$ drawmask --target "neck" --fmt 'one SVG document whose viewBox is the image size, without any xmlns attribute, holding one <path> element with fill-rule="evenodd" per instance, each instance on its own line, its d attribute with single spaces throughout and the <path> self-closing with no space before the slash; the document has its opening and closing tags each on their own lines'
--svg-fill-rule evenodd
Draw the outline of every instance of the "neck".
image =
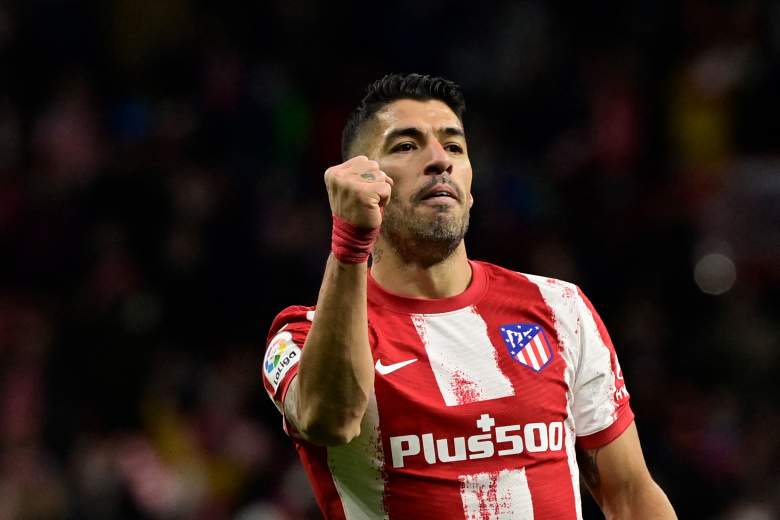
<svg viewBox="0 0 780 520">
<path fill-rule="evenodd" d="M 458 295 L 466 289 L 471 281 L 472 274 L 463 240 L 447 258 L 433 265 L 422 265 L 418 263 L 406 261 L 399 256 L 386 242 L 380 238 L 375 245 L 371 273 L 374 279 L 385 289 L 400 296 L 415 298 L 439 299 Z"/>
</svg>

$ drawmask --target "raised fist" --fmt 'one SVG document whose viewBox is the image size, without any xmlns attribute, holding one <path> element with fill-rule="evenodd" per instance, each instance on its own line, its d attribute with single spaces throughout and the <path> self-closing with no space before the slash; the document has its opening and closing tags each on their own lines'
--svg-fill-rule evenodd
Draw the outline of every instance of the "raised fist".
<svg viewBox="0 0 780 520">
<path fill-rule="evenodd" d="M 333 214 L 355 226 L 368 229 L 378 228 L 382 221 L 382 213 L 381 209 L 390 199 L 393 180 L 379 169 L 379 164 L 365 156 L 356 156 L 341 164 L 327 169 L 324 178 L 327 189 L 331 210 Z"/>
</svg>

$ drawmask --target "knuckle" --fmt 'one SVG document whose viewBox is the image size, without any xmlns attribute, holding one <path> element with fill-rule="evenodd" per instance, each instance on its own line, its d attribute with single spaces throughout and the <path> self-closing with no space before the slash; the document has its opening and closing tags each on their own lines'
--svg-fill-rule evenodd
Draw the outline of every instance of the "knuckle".
<svg viewBox="0 0 780 520">
<path fill-rule="evenodd" d="M 369 159 L 364 155 L 359 155 L 352 158 L 344 163 L 345 165 L 349 164 L 350 165 L 362 162 Z"/>
</svg>

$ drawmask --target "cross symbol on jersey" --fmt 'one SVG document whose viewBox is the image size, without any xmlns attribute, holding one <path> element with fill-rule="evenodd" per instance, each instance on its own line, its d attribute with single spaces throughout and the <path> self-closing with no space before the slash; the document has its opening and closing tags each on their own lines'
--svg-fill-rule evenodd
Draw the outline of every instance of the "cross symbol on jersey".
<svg viewBox="0 0 780 520">
<path fill-rule="evenodd" d="M 486 414 L 482 414 L 479 420 L 476 421 L 476 426 L 484 432 L 488 432 L 495 425 L 495 421 L 490 415 Z"/>
</svg>

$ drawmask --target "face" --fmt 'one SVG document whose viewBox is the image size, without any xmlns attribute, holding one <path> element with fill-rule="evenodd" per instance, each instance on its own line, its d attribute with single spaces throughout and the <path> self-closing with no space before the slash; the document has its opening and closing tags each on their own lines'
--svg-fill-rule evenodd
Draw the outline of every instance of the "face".
<svg viewBox="0 0 780 520">
<path fill-rule="evenodd" d="M 471 192 L 472 170 L 468 156 L 463 126 L 453 111 L 442 101 L 398 100 L 376 114 L 377 123 L 374 128 L 370 157 L 379 162 L 381 169 L 394 180 L 391 198 L 385 209 L 382 227 L 382 236 L 405 260 L 435 263 L 447 257 L 462 241 L 468 227 L 470 209 L 473 203 Z"/>
</svg>

